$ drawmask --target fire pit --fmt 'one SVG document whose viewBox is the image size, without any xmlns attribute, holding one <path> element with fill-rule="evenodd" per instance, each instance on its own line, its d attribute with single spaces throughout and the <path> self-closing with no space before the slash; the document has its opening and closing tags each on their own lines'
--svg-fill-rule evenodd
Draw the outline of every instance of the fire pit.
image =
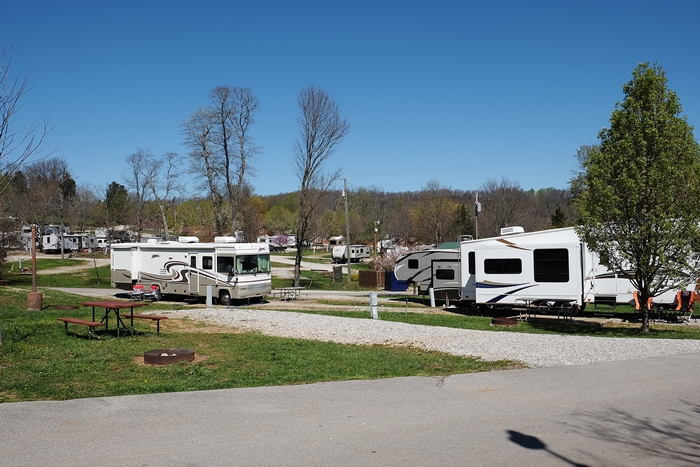
<svg viewBox="0 0 700 467">
<path fill-rule="evenodd" d="M 185 361 L 190 362 L 195 360 L 195 353 L 193 350 L 185 349 L 159 349 L 155 350 L 151 350 L 144 353 L 144 363 L 154 365 L 163 365 Z"/>
<path fill-rule="evenodd" d="M 493 318 L 491 324 L 494 326 L 512 327 L 518 325 L 518 320 L 513 318 Z"/>
</svg>

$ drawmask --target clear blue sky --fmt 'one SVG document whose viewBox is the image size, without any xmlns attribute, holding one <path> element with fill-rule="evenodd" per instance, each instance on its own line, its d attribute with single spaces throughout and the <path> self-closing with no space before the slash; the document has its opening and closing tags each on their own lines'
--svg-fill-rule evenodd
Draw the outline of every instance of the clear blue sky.
<svg viewBox="0 0 700 467">
<path fill-rule="evenodd" d="M 26 97 L 16 126 L 48 116 L 57 124 L 44 146 L 67 160 L 78 183 L 104 187 L 112 181 L 123 183 L 126 156 L 141 147 L 161 156 L 166 150 L 186 154 L 179 126 L 197 107 L 206 105 L 208 91 L 219 85 L 250 87 L 261 103 L 252 135 L 263 150 L 255 164 L 258 174 L 252 181 L 258 195 L 295 191 L 299 183 L 291 173 L 292 145 L 297 135 L 297 96 L 301 88 L 312 84 L 324 88 L 336 101 L 351 124 L 351 131 L 327 166 L 342 169 L 350 187 L 376 187 L 391 191 L 417 191 L 432 179 L 452 189 L 476 190 L 488 179 L 508 178 L 525 188 L 566 187 L 577 164 L 574 156 L 578 146 L 595 143 L 638 62 L 656 62 L 666 70 L 669 87 L 679 95 L 684 113 L 697 130 L 700 119 L 700 2 L 695 0 L 409 1 L 147 1 L 91 2 L 26 0 L 5 2 L 0 9 L 0 45 L 13 49 L 11 73 L 20 78 L 27 74 L 34 88 Z"/>
</svg>

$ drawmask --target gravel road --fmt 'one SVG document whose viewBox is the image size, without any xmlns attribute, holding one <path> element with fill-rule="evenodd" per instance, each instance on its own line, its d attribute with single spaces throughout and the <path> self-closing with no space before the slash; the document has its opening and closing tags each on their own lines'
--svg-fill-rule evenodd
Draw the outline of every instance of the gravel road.
<svg viewBox="0 0 700 467">
<path fill-rule="evenodd" d="M 629 338 L 609 338 L 578 336 L 567 336 L 467 330 L 407 324 L 377 320 L 348 318 L 279 311 L 217 308 L 175 311 L 159 310 L 152 313 L 165 314 L 174 318 L 186 318 L 248 331 L 256 331 L 267 335 L 353 344 L 408 345 L 460 356 L 472 356 L 491 361 L 505 359 L 523 362 L 534 367 L 573 365 L 695 353 L 700 353 L 700 340 L 690 340 Z"/>
</svg>

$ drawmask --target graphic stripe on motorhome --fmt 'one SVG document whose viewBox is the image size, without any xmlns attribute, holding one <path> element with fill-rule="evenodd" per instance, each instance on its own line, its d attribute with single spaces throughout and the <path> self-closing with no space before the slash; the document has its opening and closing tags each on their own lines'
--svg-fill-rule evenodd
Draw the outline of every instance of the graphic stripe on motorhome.
<svg viewBox="0 0 700 467">
<path fill-rule="evenodd" d="M 422 273 L 431 269 L 431 267 L 427 267 L 425 268 L 420 270 L 413 275 L 406 279 L 406 282 L 412 282 L 416 276 L 420 275 Z"/>
<path fill-rule="evenodd" d="M 534 285 L 528 285 L 530 286 L 523 287 L 495 297 L 487 301 L 486 303 L 496 303 L 505 298 L 511 295 L 521 291 L 536 286 Z"/>
<path fill-rule="evenodd" d="M 190 282 L 190 277 L 192 274 L 196 274 L 203 278 L 224 283 L 235 287 L 238 281 L 238 276 L 233 281 L 221 279 L 219 275 L 208 272 L 201 269 L 192 269 L 187 263 L 178 261 L 166 262 L 163 269 L 170 275 L 160 275 L 144 273 L 142 274 L 142 278 L 147 280 L 156 281 L 168 280 L 169 282 L 188 283 Z"/>
<path fill-rule="evenodd" d="M 511 248 L 518 249 L 526 251 L 530 251 L 532 249 L 528 248 L 524 248 L 519 246 L 514 243 L 502 238 L 501 239 L 497 239 L 496 241 L 502 243 L 506 246 L 510 247 Z"/>
<path fill-rule="evenodd" d="M 497 283 L 489 281 L 485 281 L 483 282 L 477 282 L 476 285 L 477 288 L 498 288 L 511 287 L 515 287 L 528 284 L 526 283 Z M 534 285 L 529 285 L 532 286 Z"/>
</svg>

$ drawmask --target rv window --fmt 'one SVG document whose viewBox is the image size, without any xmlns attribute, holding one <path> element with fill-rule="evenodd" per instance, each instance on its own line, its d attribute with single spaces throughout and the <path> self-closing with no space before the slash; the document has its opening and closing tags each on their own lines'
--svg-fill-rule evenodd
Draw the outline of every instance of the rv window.
<svg viewBox="0 0 700 467">
<path fill-rule="evenodd" d="M 210 256 L 203 256 L 202 259 L 202 268 L 206 270 L 210 270 L 213 269 L 213 258 Z"/>
<path fill-rule="evenodd" d="M 217 257 L 217 272 L 225 274 L 231 273 L 233 269 L 234 257 L 223 257 L 219 256 L 221 257 Z"/>
<path fill-rule="evenodd" d="M 193 255 L 193 256 L 190 257 L 190 267 L 195 268 L 196 268 L 196 266 L 197 260 L 196 262 L 197 257 Z"/>
<path fill-rule="evenodd" d="M 534 252 L 534 278 L 536 282 L 569 282 L 569 258 L 567 249 L 536 249 Z"/>
<path fill-rule="evenodd" d="M 484 272 L 487 274 L 522 274 L 522 263 L 520 258 L 497 258 L 495 259 L 486 259 L 484 262 Z"/>
<path fill-rule="evenodd" d="M 419 265 L 419 261 L 416 259 L 409 259 L 408 262 L 408 268 L 411 269 L 418 269 Z"/>
<path fill-rule="evenodd" d="M 454 270 L 450 269 L 438 269 L 437 268 L 435 277 L 439 280 L 454 280 L 455 277 Z"/>
<path fill-rule="evenodd" d="M 468 262 L 469 274 L 473 275 L 476 273 L 475 269 L 475 252 L 471 251 L 473 252 L 469 252 L 468 257 Z"/>
</svg>

